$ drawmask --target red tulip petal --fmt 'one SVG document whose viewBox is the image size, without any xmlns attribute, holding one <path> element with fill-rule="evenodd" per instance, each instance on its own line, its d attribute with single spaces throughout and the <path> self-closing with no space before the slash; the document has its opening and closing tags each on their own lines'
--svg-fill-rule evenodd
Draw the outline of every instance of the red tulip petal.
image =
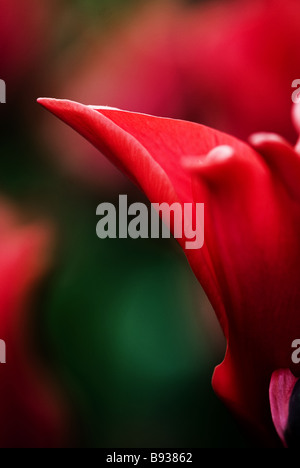
<svg viewBox="0 0 300 468">
<path fill-rule="evenodd" d="M 190 202 L 192 198 L 190 175 L 178 169 L 182 156 L 195 155 L 205 155 L 217 145 L 229 145 L 242 152 L 247 154 L 247 146 L 242 142 L 230 136 L 203 126 L 188 122 L 157 117 L 114 109 L 102 107 L 85 106 L 75 102 L 50 99 L 41 99 L 37 101 L 85 137 L 99 149 L 105 153 L 109 159 L 130 176 L 140 186 L 152 201 L 170 200 L 174 200 L 174 190 L 181 202 Z M 153 176 L 158 177 L 154 182 Z"/>
<path fill-rule="evenodd" d="M 291 190 L 297 191 L 296 182 L 293 178 L 299 169 L 300 160 L 294 151 L 281 141 L 265 138 L 256 142 L 264 159 L 255 152 L 250 159 L 237 152 L 219 162 L 194 170 L 194 200 L 202 200 L 203 184 L 207 186 L 206 211 L 206 245 L 219 283 L 225 309 L 226 324 L 225 329 L 228 347 L 224 362 L 216 369 L 213 380 L 214 389 L 239 416 L 253 424 L 261 433 L 272 432 L 266 401 L 271 374 L 275 369 L 291 366 L 290 348 L 296 330 L 300 328 L 299 306 L 300 300 L 298 274 L 300 254 L 299 238 L 300 232 L 300 217 L 299 202 L 295 203 L 290 196 Z M 279 168 L 285 161 L 286 166 L 280 175 Z M 274 151 L 273 159 L 270 163 L 271 153 L 269 144 Z M 264 158 L 272 170 L 265 164 Z"/>
<path fill-rule="evenodd" d="M 58 447 L 63 443 L 65 432 L 66 413 L 60 397 L 51 380 L 37 359 L 37 354 L 33 347 L 31 336 L 32 326 L 32 318 L 28 314 L 33 291 L 37 283 L 48 269 L 51 240 L 51 233 L 48 226 L 36 225 L 25 227 L 18 226 L 10 209 L 5 206 L 1 205 L 0 210 L 0 321 L 0 338 L 5 341 L 7 353 L 6 364 L 0 365 L 0 416 L 1 420 L 0 433 L 0 447 Z"/>
<path fill-rule="evenodd" d="M 166 202 L 171 204 L 177 201 L 182 202 L 193 202 L 190 171 L 183 171 L 181 167 L 181 161 L 184 156 L 196 155 L 200 158 L 204 158 L 216 146 L 226 145 L 232 147 L 246 158 L 251 156 L 253 151 L 244 143 L 230 136 L 200 125 L 183 121 L 156 117 L 109 108 L 86 106 L 75 102 L 50 99 L 39 99 L 38 102 L 85 137 L 136 183 L 145 193 L 152 203 Z M 186 252 L 192 267 L 197 269 L 197 275 L 201 274 L 202 282 L 213 304 L 218 310 L 222 309 L 217 282 L 209 257 L 205 248 L 200 251 Z"/>
<path fill-rule="evenodd" d="M 197 124 L 122 111 L 117 109 L 89 107 L 68 101 L 44 99 L 39 102 L 88 139 L 140 186 L 152 202 L 182 202 L 205 203 L 206 208 L 205 227 L 205 245 L 200 251 L 185 251 L 193 270 L 203 286 L 216 311 L 228 341 L 228 348 L 224 362 L 216 369 L 213 380 L 214 389 L 240 417 L 250 422 L 261 434 L 274 436 L 275 432 L 270 415 L 268 400 L 269 384 L 273 370 L 290 367 L 290 347 L 296 330 L 300 330 L 300 293 L 299 289 L 300 235 L 300 208 L 293 198 L 298 193 L 296 179 L 299 171 L 297 154 L 283 140 L 271 138 L 254 139 L 253 143 L 261 154 L 246 144 L 232 137 Z"/>
</svg>

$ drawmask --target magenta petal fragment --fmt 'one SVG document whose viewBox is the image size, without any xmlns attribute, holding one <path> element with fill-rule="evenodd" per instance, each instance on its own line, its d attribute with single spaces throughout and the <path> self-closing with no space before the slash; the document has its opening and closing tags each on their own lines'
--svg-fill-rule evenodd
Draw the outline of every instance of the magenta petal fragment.
<svg viewBox="0 0 300 468">
<path fill-rule="evenodd" d="M 272 417 L 276 430 L 284 445 L 286 445 L 285 438 L 284 434 L 287 427 L 288 422 L 289 410 L 289 402 L 295 385 L 297 380 L 289 369 L 288 369 L 274 371 L 272 375 L 269 391 L 269 395 Z"/>
</svg>

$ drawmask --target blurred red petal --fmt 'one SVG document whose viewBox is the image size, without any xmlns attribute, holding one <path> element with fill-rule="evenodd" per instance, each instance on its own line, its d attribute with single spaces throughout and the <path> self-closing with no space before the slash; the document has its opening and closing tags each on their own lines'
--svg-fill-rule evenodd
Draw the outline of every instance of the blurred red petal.
<svg viewBox="0 0 300 468">
<path fill-rule="evenodd" d="M 276 132 L 289 139 L 295 136 L 293 129 L 290 125 L 290 111 L 293 81 L 299 77 L 300 41 L 298 19 L 300 12 L 300 3 L 296 0 L 230 0 L 208 3 L 190 8 L 178 23 L 176 42 L 178 50 L 178 60 L 182 78 L 189 95 L 193 121 L 198 121 L 246 139 L 249 134 L 260 131 Z"/>
<path fill-rule="evenodd" d="M 52 23 L 55 0 L 29 0 L 25 2 L 21 0 L 1 0 L 0 31 L 0 55 L 1 59 L 0 68 L 0 78 L 6 80 L 10 91 L 18 85 L 25 85 L 23 80 L 36 70 L 36 66 L 43 57 L 50 39 L 50 32 Z"/>
<path fill-rule="evenodd" d="M 63 405 L 63 401 L 54 383 L 39 360 L 31 335 L 33 328 L 33 318 L 30 314 L 30 308 L 37 285 L 48 269 L 52 250 L 52 235 L 48 225 L 39 224 L 26 226 L 20 226 L 12 209 L 1 202 L 0 245 L 0 338 L 6 342 L 7 359 L 6 364 L 0 365 L 0 416 L 2 421 L 0 431 L 0 447 L 5 448 L 15 447 L 20 448 L 27 447 L 31 448 L 56 447 L 62 446 L 66 433 L 66 410 Z"/>
</svg>

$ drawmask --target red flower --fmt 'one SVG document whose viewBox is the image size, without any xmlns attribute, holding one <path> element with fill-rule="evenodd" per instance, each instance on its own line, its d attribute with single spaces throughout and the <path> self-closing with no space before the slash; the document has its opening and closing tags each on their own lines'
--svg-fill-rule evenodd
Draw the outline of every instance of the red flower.
<svg viewBox="0 0 300 468">
<path fill-rule="evenodd" d="M 300 0 L 222 0 L 186 7 L 170 2 L 150 2 L 105 35 L 94 36 L 71 52 L 68 62 L 62 60 L 62 68 L 53 72 L 55 95 L 61 97 L 68 95 L 70 99 L 88 104 L 98 102 L 133 111 L 200 122 L 244 139 L 251 133 L 263 130 L 277 132 L 290 139 L 295 137 L 289 119 L 293 80 L 300 79 L 300 41 L 299 26 Z M 104 158 L 99 158 L 92 147 L 58 123 L 47 120 L 43 129 L 47 145 L 53 148 L 53 153 L 66 168 L 81 178 L 107 189 L 121 184 L 115 172 L 106 165 Z"/>
<path fill-rule="evenodd" d="M 31 448 L 56 447 L 61 446 L 65 434 L 65 410 L 62 405 L 62 401 L 41 362 L 37 359 L 38 354 L 33 344 L 32 334 L 33 330 L 33 318 L 29 314 L 32 297 L 38 282 L 49 268 L 51 240 L 49 228 L 43 225 L 20 226 L 12 209 L 1 201 L 0 210 L 0 338 L 6 345 L 6 364 L 0 364 L 0 447 L 5 448 Z"/>
<path fill-rule="evenodd" d="M 299 147 L 294 148 L 279 136 L 272 134 L 259 134 L 251 137 L 251 146 L 233 137 L 194 123 L 133 113 L 110 108 L 85 106 L 74 102 L 42 99 L 40 103 L 90 141 L 143 190 L 152 202 L 205 202 L 205 245 L 201 250 L 186 250 L 187 258 L 213 305 L 227 339 L 228 346 L 224 362 L 214 371 L 213 384 L 215 391 L 238 416 L 249 423 L 270 444 L 277 440 L 271 417 L 268 392 L 272 372 L 282 368 L 289 368 L 300 376 L 300 371 L 291 361 L 291 344 L 300 330 L 300 295 L 299 282 L 300 242 L 300 221 L 299 186 L 300 170 Z M 295 114 L 295 121 L 300 131 L 300 117 Z"/>
</svg>

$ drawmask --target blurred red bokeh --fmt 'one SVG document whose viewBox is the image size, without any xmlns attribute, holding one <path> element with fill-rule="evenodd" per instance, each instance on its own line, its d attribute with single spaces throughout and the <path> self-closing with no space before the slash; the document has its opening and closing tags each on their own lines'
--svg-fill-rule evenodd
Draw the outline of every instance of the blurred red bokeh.
<svg viewBox="0 0 300 468">
<path fill-rule="evenodd" d="M 205 124 L 245 139 L 252 133 L 260 130 L 277 132 L 290 139 L 294 139 L 296 135 L 290 123 L 290 111 L 293 80 L 300 76 L 300 37 L 298 23 L 300 4 L 297 0 L 229 0 L 212 2 L 187 7 L 170 1 L 146 3 L 105 33 L 85 34 L 64 57 L 59 68 L 53 71 L 51 93 L 57 97 L 69 99 L 92 105 L 106 105 L 149 114 L 186 119 Z M 72 173 L 103 189 L 108 189 L 123 181 L 114 169 L 89 145 L 68 129 L 50 118 L 46 119 L 43 131 L 47 142 L 60 162 Z"/>
<path fill-rule="evenodd" d="M 37 345 L 36 324 L 34 305 L 39 285 L 48 270 L 52 261 L 53 246 L 52 231 L 48 224 L 40 223 L 21 224 L 17 212 L 1 199 L 0 207 L 0 339 L 4 341 L 6 346 L 6 363 L 0 365 L 0 416 L 1 420 L 0 435 L 0 448 L 24 447 L 31 448 L 56 447 L 63 446 L 66 440 L 68 430 L 66 422 L 67 409 L 52 377 L 41 359 Z M 37 312 L 43 315 L 43 310 Z"/>
<path fill-rule="evenodd" d="M 51 39 L 56 0 L 29 0 L 25 2 L 22 0 L 0 0 L 0 77 L 8 83 L 10 89 L 14 90 L 19 86 L 25 94 L 26 88 L 28 78 L 33 79 L 33 75 L 37 70 L 37 65 L 43 60 Z"/>
</svg>

